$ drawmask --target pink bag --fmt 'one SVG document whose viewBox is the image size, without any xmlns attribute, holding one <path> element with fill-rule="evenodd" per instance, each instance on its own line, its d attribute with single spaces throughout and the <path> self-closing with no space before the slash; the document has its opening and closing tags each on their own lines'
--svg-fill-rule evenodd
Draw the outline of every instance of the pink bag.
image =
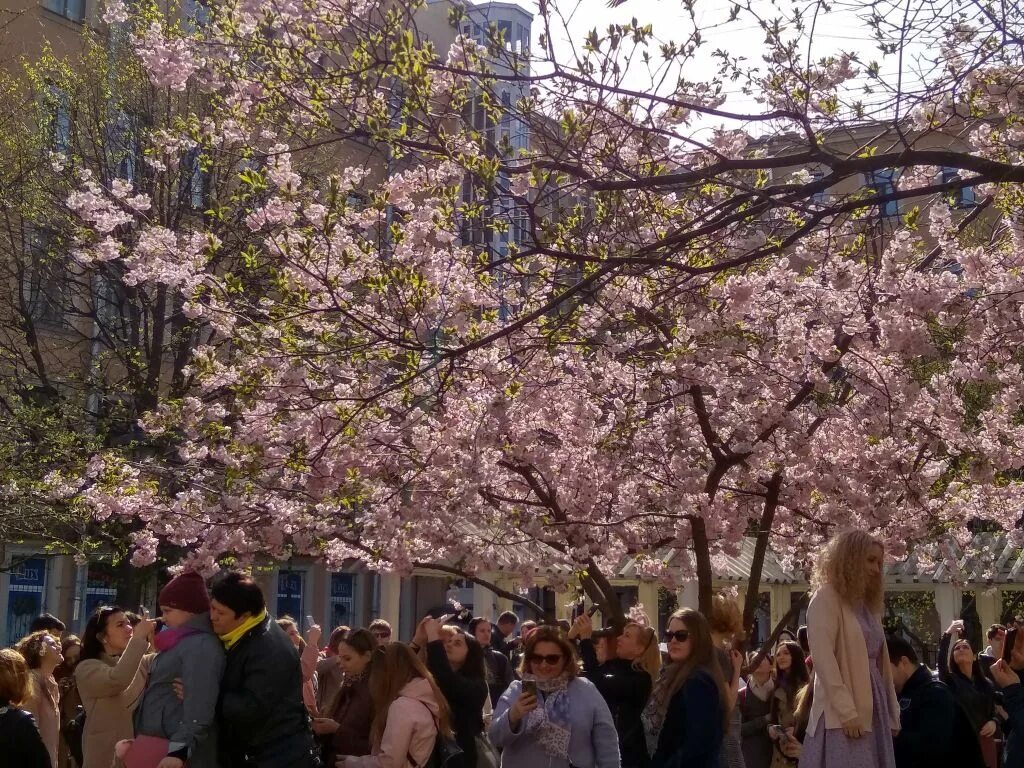
<svg viewBox="0 0 1024 768">
<path fill-rule="evenodd" d="M 142 735 L 134 738 L 130 747 L 122 760 L 125 768 L 156 768 L 167 755 L 169 744 L 169 740 L 158 737 Z"/>
</svg>

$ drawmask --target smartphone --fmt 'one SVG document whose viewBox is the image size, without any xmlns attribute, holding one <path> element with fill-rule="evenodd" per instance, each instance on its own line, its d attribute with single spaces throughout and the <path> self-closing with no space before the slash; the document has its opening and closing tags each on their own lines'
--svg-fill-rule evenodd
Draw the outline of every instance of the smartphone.
<svg viewBox="0 0 1024 768">
<path fill-rule="evenodd" d="M 445 614 L 441 616 L 437 619 L 439 624 L 444 625 L 453 618 L 454 614 Z"/>
<path fill-rule="evenodd" d="M 309 615 L 305 616 L 306 625 L 306 629 L 308 630 L 313 627 L 316 623 L 313 617 Z"/>
<path fill-rule="evenodd" d="M 587 611 L 587 615 L 592 618 L 600 609 L 599 605 L 595 603 L 591 605 Z"/>
<path fill-rule="evenodd" d="M 1018 630 L 1015 626 L 1007 629 L 1004 641 L 1002 659 L 1008 663 L 1011 664 L 1013 652 L 1015 647 Z"/>
<path fill-rule="evenodd" d="M 536 681 L 532 680 L 524 680 L 522 683 L 522 691 L 523 695 L 531 695 L 535 697 L 537 696 L 537 686 Z"/>
<path fill-rule="evenodd" d="M 165 622 L 163 618 L 159 618 L 155 620 L 155 626 L 154 633 L 158 633 L 162 631 L 165 627 Z"/>
</svg>

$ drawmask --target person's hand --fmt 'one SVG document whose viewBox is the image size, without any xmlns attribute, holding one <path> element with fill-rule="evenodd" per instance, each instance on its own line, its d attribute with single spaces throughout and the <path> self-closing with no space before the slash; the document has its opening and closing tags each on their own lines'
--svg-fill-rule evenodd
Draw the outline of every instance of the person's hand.
<svg viewBox="0 0 1024 768">
<path fill-rule="evenodd" d="M 184 763 L 181 759 L 169 756 L 163 758 L 157 766 L 157 768 L 183 768 Z"/>
<path fill-rule="evenodd" d="M 859 717 L 855 717 L 842 724 L 842 729 L 845 735 L 849 738 L 856 739 L 860 738 L 865 734 Z"/>
<path fill-rule="evenodd" d="M 427 644 L 427 637 L 425 627 L 426 622 L 432 618 L 428 616 L 423 618 L 417 626 L 412 639 L 411 644 L 421 648 Z"/>
<path fill-rule="evenodd" d="M 314 624 L 307 630 L 306 639 L 307 644 L 311 644 L 315 647 L 319 647 L 319 642 L 322 636 L 322 630 L 320 626 L 316 624 Z"/>
<path fill-rule="evenodd" d="M 318 717 L 312 719 L 312 728 L 315 733 L 319 735 L 332 734 L 336 732 L 340 727 L 339 723 L 330 718 Z"/>
<path fill-rule="evenodd" d="M 958 620 L 953 620 L 946 631 L 947 634 L 960 636 L 964 634 L 964 624 L 963 620 L 957 619 Z"/>
<path fill-rule="evenodd" d="M 116 741 L 115 748 L 115 755 L 119 760 L 123 761 L 131 747 L 133 743 L 133 739 Z"/>
<path fill-rule="evenodd" d="M 523 718 L 536 708 L 538 704 L 536 695 L 530 694 L 521 694 L 512 706 L 509 712 L 509 717 L 510 721 L 513 726 L 517 725 Z"/>
<path fill-rule="evenodd" d="M 771 740 L 776 741 L 778 740 L 783 732 L 782 728 L 777 724 L 772 724 L 768 726 L 768 734 Z"/>
<path fill-rule="evenodd" d="M 149 619 L 143 619 L 133 628 L 133 636 L 139 636 L 148 641 L 151 641 L 155 633 L 157 621 Z"/>
<path fill-rule="evenodd" d="M 792 729 L 787 730 L 789 737 L 780 745 L 780 749 L 785 756 L 794 759 L 796 759 L 800 757 L 802 749 L 802 744 L 793 736 Z"/>
<path fill-rule="evenodd" d="M 991 667 L 991 671 L 992 677 L 996 684 L 1000 688 L 1005 688 L 1011 685 L 1020 684 L 1020 679 L 1017 674 L 1004 659 L 998 659 Z"/>
<path fill-rule="evenodd" d="M 982 727 L 980 731 L 981 737 L 990 738 L 996 734 L 998 726 L 994 720 L 988 720 Z"/>
<path fill-rule="evenodd" d="M 733 668 L 733 674 L 732 679 L 737 680 L 741 675 L 744 658 L 742 653 L 735 649 L 730 650 L 730 656 Z"/>
<path fill-rule="evenodd" d="M 182 678 L 175 678 L 175 679 L 172 685 L 175 694 L 179 701 L 184 701 L 184 687 Z"/>
<path fill-rule="evenodd" d="M 338 756 L 336 759 L 335 768 L 346 768 L 346 761 L 349 756 Z"/>
<path fill-rule="evenodd" d="M 428 616 L 423 619 L 420 625 L 423 629 L 427 642 L 433 642 L 440 639 L 441 624 L 435 619 L 432 617 Z"/>
<path fill-rule="evenodd" d="M 583 640 L 588 640 L 593 638 L 593 624 L 592 619 L 588 614 L 583 614 L 577 617 L 573 625 L 572 629 L 579 638 Z"/>
</svg>

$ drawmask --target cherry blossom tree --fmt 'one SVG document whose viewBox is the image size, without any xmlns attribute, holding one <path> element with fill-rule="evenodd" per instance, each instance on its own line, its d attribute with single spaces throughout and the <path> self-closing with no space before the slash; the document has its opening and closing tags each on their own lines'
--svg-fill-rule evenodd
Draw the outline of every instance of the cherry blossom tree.
<svg viewBox="0 0 1024 768">
<path fill-rule="evenodd" d="M 237 190 L 211 196 L 204 218 L 176 227 L 153 217 L 135 189 L 88 180 L 66 200 L 80 225 L 75 249 L 85 263 L 117 263 L 129 282 L 175 292 L 184 316 L 210 330 L 182 369 L 195 390 L 162 400 L 141 421 L 157 451 L 145 459 L 112 450 L 95 459 L 81 495 L 99 515 L 141 523 L 134 540 L 136 563 L 150 562 L 163 542 L 186 548 L 193 565 L 211 569 L 219 556 L 308 555 L 401 571 L 423 566 L 475 578 L 500 568 L 536 580 L 540 566 L 577 578 L 591 598 L 617 615 L 609 577 L 626 557 L 653 579 L 697 578 L 702 609 L 710 606 L 714 559 L 758 538 L 746 609 L 750 619 L 766 548 L 799 565 L 837 528 L 854 524 L 879 532 L 895 556 L 918 541 L 964 542 L 978 526 L 1016 527 L 1019 516 L 1021 358 L 1020 99 L 1020 11 L 995 17 L 980 3 L 955 14 L 923 3 L 915 21 L 886 27 L 893 14 L 865 5 L 883 49 L 901 57 L 912 41 L 942 52 L 913 94 L 882 80 L 876 67 L 844 53 L 814 61 L 804 54 L 815 33 L 804 12 L 764 23 L 768 55 L 756 68 L 724 57 L 719 74 L 701 83 L 681 77 L 703 44 L 699 28 L 683 43 L 660 40 L 640 21 L 591 34 L 567 61 L 551 42 L 561 16 L 553 3 L 542 5 L 540 51 L 510 51 L 495 29 L 484 43 L 459 35 L 446 51 L 416 33 L 421 5 L 352 1 L 270 5 L 247 0 L 210 5 L 210 22 L 198 31 L 109 2 L 107 20 L 123 27 L 154 89 L 169 96 L 195 89 L 209 95 L 209 111 L 145 136 L 148 154 L 166 166 L 187 141 L 237 161 Z M 850 82 L 863 66 L 890 102 L 891 118 L 866 120 Z M 753 115 L 728 110 L 725 81 L 742 81 L 765 107 Z M 506 117 L 529 130 L 530 145 L 516 149 L 498 129 Z M 245 245 L 230 270 L 215 258 L 228 239 Z M 332 152 L 321 173 L 303 172 L 309 155 Z M 631 86 L 642 61 L 651 87 Z M 513 105 L 499 95 L 512 84 L 523 89 Z M 450 21 L 461 30 L 465 11 L 453 6 Z M 513 231 L 507 250 L 488 247 Z"/>
</svg>

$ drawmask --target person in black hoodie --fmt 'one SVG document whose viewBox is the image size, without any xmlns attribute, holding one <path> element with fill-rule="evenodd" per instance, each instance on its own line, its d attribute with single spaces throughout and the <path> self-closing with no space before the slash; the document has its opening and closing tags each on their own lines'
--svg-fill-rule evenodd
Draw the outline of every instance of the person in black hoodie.
<svg viewBox="0 0 1024 768">
<path fill-rule="evenodd" d="M 30 696 L 30 673 L 24 658 L 14 649 L 1 649 L 0 654 L 0 756 L 12 762 L 3 764 L 25 768 L 51 768 L 50 756 L 37 728 L 32 715 L 17 706 Z"/>
<path fill-rule="evenodd" d="M 941 637 L 938 655 L 938 678 L 949 687 L 958 703 L 967 715 L 986 757 L 986 764 L 993 768 L 997 765 L 997 747 L 994 739 L 999 736 L 1000 720 L 996 712 L 996 694 L 994 684 L 989 680 L 975 656 L 970 644 L 963 636 L 964 630 L 963 621 L 955 620 Z"/>
<path fill-rule="evenodd" d="M 618 735 L 622 768 L 643 768 L 650 763 L 641 717 L 660 669 L 661 653 L 654 630 L 634 622 L 628 623 L 614 643 L 614 654 L 600 664 L 593 637 L 593 629 L 591 617 L 585 614 L 578 617 L 570 634 L 579 637 L 579 644 L 585 677 L 596 686 L 609 707 Z"/>
<path fill-rule="evenodd" d="M 900 705 L 900 731 L 893 740 L 897 768 L 912 768 L 950 765 L 959 768 L 981 768 L 984 764 L 979 743 L 965 713 L 958 705 L 952 692 L 947 685 L 933 677 L 929 669 L 921 664 L 912 645 L 903 638 L 890 636 L 886 638 L 887 651 L 893 674 L 893 679 Z"/>
<path fill-rule="evenodd" d="M 320 764 L 303 698 L 303 677 L 298 653 L 292 641 L 268 614 L 260 587 L 242 572 L 229 571 L 217 579 L 211 587 L 210 617 L 212 625 L 225 647 L 226 665 L 221 683 L 217 712 L 220 735 L 220 768 L 314 768 Z"/>
<path fill-rule="evenodd" d="M 492 707 L 496 705 L 501 696 L 515 678 L 515 674 L 508 657 L 490 646 L 495 632 L 490 621 L 482 617 L 476 617 L 469 623 L 469 631 L 483 648 L 485 665 L 487 669 L 487 683 L 490 694 Z"/>
<path fill-rule="evenodd" d="M 426 666 L 434 677 L 450 708 L 451 725 L 462 754 L 447 763 L 445 768 L 477 768 L 477 752 L 476 737 L 484 731 L 483 708 L 488 695 L 483 649 L 474 637 L 454 626 L 443 626 L 435 619 L 429 616 L 421 620 L 410 647 L 425 653 Z"/>
</svg>

